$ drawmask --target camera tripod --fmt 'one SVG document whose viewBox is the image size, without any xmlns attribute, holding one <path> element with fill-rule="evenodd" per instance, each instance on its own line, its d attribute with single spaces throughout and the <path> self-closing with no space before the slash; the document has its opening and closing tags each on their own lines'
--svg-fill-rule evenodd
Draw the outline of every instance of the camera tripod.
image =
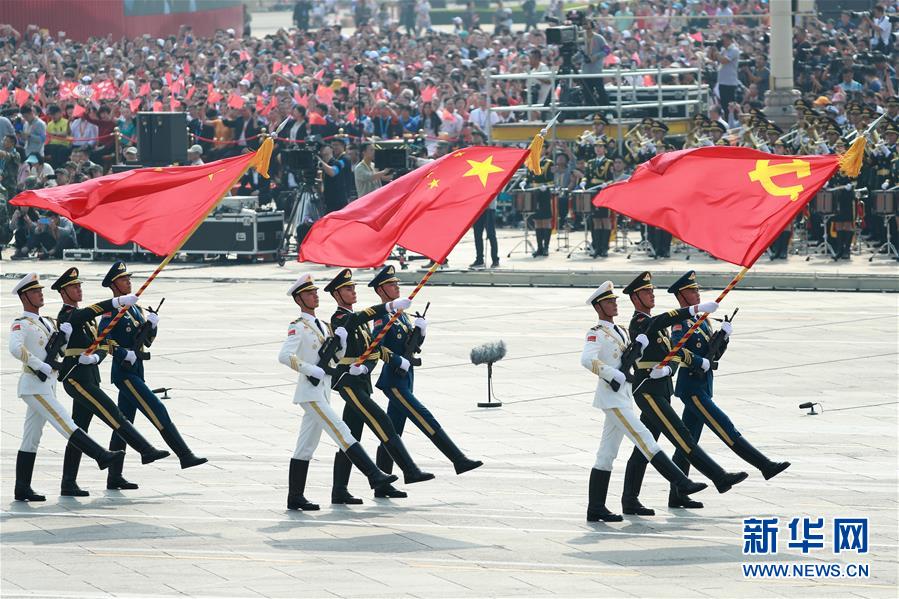
<svg viewBox="0 0 899 599">
<path fill-rule="evenodd" d="M 285 213 L 284 228 L 281 247 L 278 253 L 278 260 L 279 266 L 284 266 L 287 256 L 291 253 L 290 243 L 291 237 L 297 237 L 294 251 L 298 251 L 302 239 L 299 234 L 302 230 L 302 238 L 308 230 L 303 230 L 306 225 L 310 225 L 319 219 L 321 214 L 320 203 L 320 197 L 309 182 L 302 178 L 299 187 L 295 188 L 289 192 L 289 205 Z"/>
</svg>

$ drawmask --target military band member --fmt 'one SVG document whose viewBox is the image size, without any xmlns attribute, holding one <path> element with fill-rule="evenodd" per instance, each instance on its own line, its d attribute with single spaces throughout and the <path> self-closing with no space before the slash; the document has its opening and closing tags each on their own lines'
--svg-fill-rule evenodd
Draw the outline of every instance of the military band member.
<svg viewBox="0 0 899 599">
<path fill-rule="evenodd" d="M 458 475 L 482 466 L 484 462 L 469 459 L 454 443 L 436 419 L 414 394 L 414 366 L 404 354 L 407 343 L 416 328 L 422 337 L 426 335 L 427 321 L 420 317 L 412 321 L 406 313 L 402 311 L 380 344 L 388 357 L 383 366 L 376 385 L 389 399 L 387 413 L 398 435 L 402 435 L 407 419 L 411 420 L 452 463 Z M 386 266 L 369 282 L 369 287 L 374 288 L 380 299 L 386 303 L 400 298 L 400 289 L 393 265 Z M 393 461 L 383 445 L 377 450 L 377 464 L 380 469 L 388 473 L 392 472 Z M 374 320 L 372 335 L 377 336 L 389 319 L 386 315 Z M 375 489 L 375 497 L 402 497 L 406 494 L 398 490 L 391 496 L 388 490 Z"/>
<path fill-rule="evenodd" d="M 548 256 L 552 227 L 553 210 L 552 206 L 553 198 L 553 193 L 550 188 L 554 181 L 554 175 L 552 170 L 553 162 L 550 157 L 550 148 L 546 145 L 540 162 L 541 174 L 537 175 L 528 169 L 526 183 L 528 188 L 537 188 L 533 193 L 535 200 L 535 214 L 533 215 L 537 247 L 532 254 L 533 257 Z"/>
<path fill-rule="evenodd" d="M 594 206 L 592 210 L 592 257 L 595 258 L 599 256 L 608 257 L 609 240 L 612 232 L 614 214 L 607 208 Z M 607 145 L 602 142 L 595 142 L 594 147 L 595 157 L 587 163 L 585 175 L 585 185 L 589 188 L 594 188 L 612 180 L 612 160 L 607 157 Z"/>
<path fill-rule="evenodd" d="M 344 423 L 333 410 L 329 401 L 332 381 L 331 376 L 319 364 L 319 351 L 331 334 L 330 327 L 314 316 L 319 304 L 318 289 L 309 273 L 300 276 L 288 290 L 288 294 L 301 309 L 300 317 L 291 323 L 278 357 L 280 362 L 299 373 L 293 402 L 300 405 L 304 412 L 295 450 L 289 470 L 288 510 L 318 511 L 319 506 L 307 500 L 304 495 L 309 463 L 318 444 L 323 430 L 332 438 L 344 455 L 369 479 L 369 483 L 373 489 L 397 480 L 396 476 L 390 476 L 380 471 Z M 340 349 L 334 354 L 338 360 L 345 355 L 348 332 L 340 326 L 332 334 L 340 339 Z"/>
<path fill-rule="evenodd" d="M 129 421 L 126 415 L 105 392 L 100 385 L 101 380 L 98 364 L 107 355 L 108 341 L 90 355 L 85 353 L 97 338 L 97 329 L 93 321 L 103 313 L 123 307 L 133 306 L 138 300 L 137 295 L 127 294 L 83 308 L 77 306 L 84 298 L 78 269 L 73 267 L 66 270 L 50 287 L 59 293 L 63 303 L 58 319 L 72 324 L 73 331 L 61 372 L 63 387 L 73 399 L 72 416 L 75 424 L 87 432 L 94 414 L 114 431 L 113 435 L 125 441 L 111 450 L 123 450 L 125 442 L 141 454 L 143 464 L 147 464 L 169 456 L 169 452 L 154 448 Z M 61 494 L 68 496 L 89 496 L 88 492 L 77 485 L 77 476 L 82 452 L 77 447 L 70 444 L 65 451 Z M 124 451 L 118 460 L 110 466 L 107 475 L 107 489 L 136 488 L 125 484 L 117 487 Z"/>
<path fill-rule="evenodd" d="M 24 365 L 18 381 L 17 393 L 27 406 L 23 429 L 23 435 L 16 461 L 16 477 L 14 495 L 15 501 L 44 502 L 46 497 L 38 494 L 30 487 L 36 455 L 45 422 L 49 421 L 70 443 L 97 462 L 101 470 L 105 469 L 122 456 L 122 452 L 109 452 L 99 445 L 74 423 L 70 414 L 57 400 L 55 394 L 57 372 L 48 361 L 55 361 L 55 356 L 47 356 L 46 344 L 58 328 L 51 319 L 40 316 L 39 311 L 44 306 L 43 287 L 36 273 L 28 273 L 11 290 L 20 300 L 23 310 L 22 315 L 14 319 L 11 327 L 8 348 L 13 357 Z M 62 322 L 58 330 L 70 340 L 73 332 L 72 324 Z"/>
<path fill-rule="evenodd" d="M 635 310 L 629 329 L 632 338 L 643 332 L 650 342 L 634 369 L 634 399 L 642 413 L 641 420 L 657 439 L 662 433 L 678 448 L 685 452 L 691 464 L 714 483 L 719 493 L 725 493 L 748 476 L 745 472 L 728 473 L 700 448 L 670 404 L 673 387 L 671 379 L 673 371 L 672 365 L 658 366 L 672 348 L 666 328 L 700 312 L 712 313 L 718 309 L 718 302 L 707 302 L 675 310 L 653 317 L 651 311 L 655 305 L 654 289 L 650 272 L 643 272 L 622 291 L 629 296 Z M 635 448 L 627 464 L 622 502 L 624 514 L 654 516 L 654 510 L 644 507 L 638 498 L 647 462 L 645 455 Z M 694 356 L 689 350 L 682 348 L 671 362 L 676 369 L 678 363 L 691 368 L 695 362 L 705 372 L 712 366 L 707 359 Z"/>
<path fill-rule="evenodd" d="M 681 421 L 698 443 L 704 425 L 708 426 L 735 454 L 761 472 L 767 481 L 790 466 L 790 462 L 773 462 L 750 444 L 713 400 L 713 369 L 703 372 L 692 369 L 680 368 L 677 374 L 677 381 L 674 393 L 686 404 Z M 699 304 L 701 299 L 695 271 L 691 270 L 684 274 L 668 288 L 668 292 L 674 294 L 681 308 Z M 686 346 L 695 357 L 710 359 L 717 357 L 708 355 L 710 342 L 714 333 L 709 319 L 705 319 L 689 339 Z M 703 504 L 692 500 L 672 485 L 668 503 L 669 507 L 702 508 Z M 672 326 L 671 343 L 676 344 L 698 319 L 692 316 Z M 674 462 L 684 473 L 689 473 L 690 465 L 686 455 L 679 447 L 674 456 Z M 725 320 L 721 325 L 725 338 L 722 350 L 726 348 L 733 326 Z"/>
<path fill-rule="evenodd" d="M 365 351 L 371 341 L 369 321 L 411 307 L 411 300 L 402 298 L 354 312 L 353 305 L 358 301 L 351 270 L 347 268 L 340 271 L 324 289 L 337 301 L 338 308 L 331 318 L 331 328 L 343 327 L 348 333 L 346 353 L 339 364 L 334 386 L 346 403 L 342 418 L 355 439 L 360 439 L 364 424 L 368 426 L 403 472 L 405 484 L 409 484 L 434 479 L 434 474 L 421 471 L 412 459 L 385 412 L 373 401 L 370 374 L 382 354 L 380 347 L 361 365 L 354 364 Z M 359 504 L 363 501 L 351 495 L 347 487 L 351 471 L 349 459 L 341 452 L 337 452 L 334 463 L 334 478 L 332 490 L 332 504 Z"/>
<path fill-rule="evenodd" d="M 727 128 L 725 124 L 719 121 L 708 121 L 708 129 L 711 145 L 718 146 L 727 146 L 729 141 L 724 137 L 727 132 Z"/>
<path fill-rule="evenodd" d="M 672 486 L 684 493 L 697 492 L 706 488 L 707 484 L 692 482 L 661 449 L 654 438 L 635 412 L 631 384 L 620 369 L 621 358 L 631 342 L 629 332 L 613 322 L 618 313 L 617 298 L 611 281 L 604 281 L 585 302 L 592 306 L 600 322 L 588 331 L 580 361 L 583 366 L 599 377 L 592 405 L 604 412 L 604 421 L 600 444 L 590 476 L 587 521 L 622 521 L 622 516 L 611 512 L 605 504 L 613 462 L 618 453 L 621 441 L 625 435 L 645 457 Z M 635 341 L 646 347 L 650 342 L 642 333 Z M 617 392 L 611 387 L 613 381 L 620 385 Z"/>
<path fill-rule="evenodd" d="M 173 422 L 164 404 L 146 384 L 144 371 L 145 349 L 151 345 L 157 336 L 159 315 L 145 310 L 135 304 L 130 306 L 109 334 L 108 338 L 112 357 L 111 381 L 119 389 L 118 405 L 130 423 L 134 420 L 137 410 L 144 414 L 160 433 L 164 441 L 178 457 L 182 470 L 208 462 L 206 458 L 197 456 L 191 451 Z M 102 285 L 110 289 L 114 297 L 120 297 L 131 293 L 131 277 L 124 262 L 117 260 L 103 279 Z M 121 474 L 121 465 L 117 465 L 114 472 L 111 468 L 107 486 L 114 488 L 135 488 Z M 110 449 L 124 449 L 124 439 L 115 433 L 110 440 Z M 100 325 L 101 330 L 109 324 L 115 314 L 107 313 L 102 319 Z M 145 346 L 139 336 L 141 329 L 148 327 Z"/>
</svg>

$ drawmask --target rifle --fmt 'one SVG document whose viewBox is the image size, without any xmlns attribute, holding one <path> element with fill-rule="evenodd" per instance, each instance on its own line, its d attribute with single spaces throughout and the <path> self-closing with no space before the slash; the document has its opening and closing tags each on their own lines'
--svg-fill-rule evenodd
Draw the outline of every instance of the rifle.
<svg viewBox="0 0 899 599">
<path fill-rule="evenodd" d="M 642 356 L 643 348 L 641 344 L 636 341 L 636 337 L 645 333 L 651 325 L 652 320 L 648 319 L 646 324 L 641 330 L 637 331 L 634 338 L 623 353 L 618 369 L 624 374 L 627 382 L 633 382 L 634 376 L 632 371 L 637 360 Z M 609 384 L 613 391 L 617 392 L 620 388 L 620 384 L 613 379 Z"/>
<path fill-rule="evenodd" d="M 67 342 L 65 334 L 60 331 L 55 331 L 50 336 L 45 346 L 46 354 L 44 361 L 54 369 L 58 371 L 62 365 L 62 361 L 58 359 L 64 355 L 63 348 Z M 31 369 L 32 373 L 34 374 L 43 382 L 47 380 L 47 376 L 42 372 L 38 370 Z"/>
<path fill-rule="evenodd" d="M 712 336 L 710 340 L 707 354 L 705 357 L 710 361 L 710 370 L 716 370 L 718 366 L 718 362 L 723 354 L 726 347 L 726 336 L 723 330 L 719 329 Z M 690 375 L 700 376 L 704 373 L 700 365 L 693 365 L 690 371 Z M 730 316 L 725 315 L 724 322 L 732 322 L 739 310 L 737 307 Z"/>
<path fill-rule="evenodd" d="M 422 362 L 420 358 L 414 355 L 420 353 L 424 337 L 420 328 L 413 326 L 413 332 L 409 335 L 401 356 L 408 360 L 411 366 L 420 366 Z M 415 313 L 415 318 L 425 318 L 430 302 L 428 302 L 422 314 Z M 397 366 L 395 370 L 396 374 L 402 376 L 408 373 Z"/>
<path fill-rule="evenodd" d="M 336 374 L 336 369 L 331 364 L 341 347 L 340 339 L 336 335 L 332 335 L 325 340 L 318 352 L 319 359 L 317 365 L 327 374 L 332 375 Z M 322 380 L 307 374 L 307 378 L 313 386 L 317 386 Z"/>
<path fill-rule="evenodd" d="M 134 353 L 142 360 L 149 360 L 152 355 L 148 352 L 141 349 L 147 347 L 151 344 L 150 337 L 152 330 L 152 324 L 148 321 L 144 321 L 138 328 L 137 332 L 134 337 Z M 147 307 L 147 311 L 157 315 L 166 298 L 162 298 L 155 310 L 151 307 Z"/>
</svg>

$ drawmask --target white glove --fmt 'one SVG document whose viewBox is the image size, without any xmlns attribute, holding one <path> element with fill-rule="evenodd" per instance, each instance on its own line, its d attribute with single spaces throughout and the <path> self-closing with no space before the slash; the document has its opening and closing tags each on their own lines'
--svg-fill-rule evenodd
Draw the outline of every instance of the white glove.
<svg viewBox="0 0 899 599">
<path fill-rule="evenodd" d="M 406 310 L 412 305 L 412 300 L 405 298 L 398 298 L 388 303 L 388 310 L 391 312 L 395 312 L 401 310 Z"/>
<path fill-rule="evenodd" d="M 726 321 L 721 324 L 721 329 L 724 333 L 726 338 L 730 338 L 729 337 L 732 333 L 733 328 L 731 323 Z"/>
<path fill-rule="evenodd" d="M 308 376 L 318 379 L 320 381 L 324 381 L 326 374 L 322 368 L 316 365 L 312 365 L 307 368 L 308 372 Z"/>
<path fill-rule="evenodd" d="M 666 365 L 666 366 L 659 368 L 658 366 L 651 369 L 649 375 L 650 379 L 658 379 L 663 378 L 672 374 L 671 366 Z"/>
<path fill-rule="evenodd" d="M 96 354 L 90 354 L 82 353 L 78 359 L 79 364 L 90 365 L 99 364 L 99 356 Z"/>
<path fill-rule="evenodd" d="M 399 368 L 404 372 L 408 372 L 408 371 L 410 367 L 410 362 L 405 358 L 401 356 L 400 359 L 400 363 Z"/>
<path fill-rule="evenodd" d="M 703 372 L 708 372 L 711 366 L 711 365 L 708 359 L 704 358 L 702 358 L 701 368 Z"/>
<path fill-rule="evenodd" d="M 625 386 L 626 380 L 624 373 L 617 369 L 613 369 L 612 375 L 611 377 L 613 381 L 617 381 L 621 388 Z"/>
<path fill-rule="evenodd" d="M 139 300 L 138 296 L 134 294 L 127 294 L 129 295 L 124 295 L 113 298 L 112 302 L 114 307 L 117 309 L 124 307 L 129 307 L 137 303 Z"/>
<path fill-rule="evenodd" d="M 41 365 L 37 369 L 44 374 L 48 379 L 52 377 L 53 368 L 49 364 L 45 363 L 41 363 Z"/>
<path fill-rule="evenodd" d="M 352 364 L 349 368 L 348 373 L 352 376 L 356 376 L 368 374 L 369 371 L 367 366 L 363 364 L 361 365 Z"/>
<path fill-rule="evenodd" d="M 342 347 L 345 352 L 347 345 L 348 332 L 343 326 L 337 327 L 334 331 L 334 335 L 339 338 Z"/>
<path fill-rule="evenodd" d="M 159 319 L 158 314 L 151 312 L 146 312 L 146 319 L 151 325 L 154 330 L 158 327 Z"/>
<path fill-rule="evenodd" d="M 881 186 L 881 189 L 884 190 L 888 189 L 890 186 L 890 181 L 888 180 L 886 181 L 884 181 Z"/>
<path fill-rule="evenodd" d="M 137 357 L 134 351 L 130 350 L 128 350 L 124 359 L 125 361 L 130 363 L 132 366 L 136 361 Z"/>
<path fill-rule="evenodd" d="M 648 347 L 649 343 L 648 337 L 644 334 L 641 333 L 635 337 L 635 341 L 641 345 L 642 347 L 641 353 Z"/>
<path fill-rule="evenodd" d="M 690 307 L 690 313 L 693 317 L 699 314 L 699 313 L 706 312 L 710 314 L 716 312 L 719 306 L 718 302 L 711 301 L 713 302 L 704 302 Z"/>
<path fill-rule="evenodd" d="M 423 337 L 426 335 L 427 321 L 423 318 L 416 318 L 414 322 L 414 327 L 419 328 Z"/>
<path fill-rule="evenodd" d="M 72 326 L 68 321 L 59 325 L 59 331 L 65 335 L 67 341 L 69 340 L 73 330 Z"/>
</svg>

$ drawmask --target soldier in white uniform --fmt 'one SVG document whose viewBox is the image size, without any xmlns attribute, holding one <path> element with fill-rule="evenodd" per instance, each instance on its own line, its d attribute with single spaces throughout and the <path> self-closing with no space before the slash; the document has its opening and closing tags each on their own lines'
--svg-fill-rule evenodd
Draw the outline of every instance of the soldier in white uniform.
<svg viewBox="0 0 899 599">
<path fill-rule="evenodd" d="M 56 356 L 47 357 L 46 344 L 57 329 L 54 321 L 39 315 L 40 308 L 44 305 L 43 288 L 36 273 L 29 273 L 14 286 L 13 291 L 19 298 L 23 307 L 23 314 L 12 322 L 8 348 L 12 356 L 24 364 L 19 380 L 17 393 L 27 405 L 22 442 L 17 457 L 16 467 L 15 500 L 20 501 L 45 501 L 45 496 L 38 494 L 30 487 L 36 454 L 45 424 L 48 420 L 73 445 L 98 462 L 99 468 L 104 469 L 121 456 L 122 452 L 108 452 L 74 424 L 70 413 L 56 400 L 55 391 L 57 373 L 48 361 L 53 362 Z M 64 323 L 59 330 L 68 338 L 72 331 L 70 323 Z"/>
<path fill-rule="evenodd" d="M 635 411 L 631 383 L 626 380 L 626 374 L 620 370 L 621 359 L 631 342 L 628 330 L 615 324 L 613 319 L 618 313 L 617 300 L 612 283 L 606 280 L 589 297 L 587 304 L 592 306 L 599 318 L 599 323 L 588 331 L 580 363 L 599 378 L 594 398 L 593 406 L 602 410 L 605 416 L 601 440 L 589 481 L 589 501 L 587 515 L 587 522 L 605 521 L 610 522 L 622 521 L 623 517 L 608 510 L 605 503 L 612 467 L 623 437 L 627 436 L 657 470 L 677 489 L 694 489 L 698 491 L 706 488 L 707 484 L 692 482 L 661 449 Z M 635 341 L 645 348 L 649 343 L 644 335 L 638 335 Z M 616 392 L 611 385 L 614 380 L 620 386 Z"/>
<path fill-rule="evenodd" d="M 326 431 L 354 465 L 366 476 L 372 489 L 397 481 L 397 476 L 382 473 L 351 433 L 347 426 L 330 406 L 329 399 L 332 386 L 331 376 L 319 364 L 319 350 L 331 335 L 329 326 L 315 317 L 315 310 L 319 304 L 318 294 L 311 275 L 307 273 L 300 276 L 287 292 L 302 311 L 300 317 L 290 324 L 286 339 L 279 354 L 279 362 L 300 373 L 293 401 L 303 407 L 304 412 L 296 447 L 290 466 L 289 477 L 288 510 L 319 510 L 319 505 L 309 502 L 303 495 L 310 460 L 319 442 L 322 430 Z M 343 357 L 346 350 L 347 331 L 342 327 L 338 327 L 333 334 L 340 339 L 340 347 L 333 357 L 337 360 Z M 313 384 L 310 378 L 318 379 L 318 384 Z"/>
</svg>

